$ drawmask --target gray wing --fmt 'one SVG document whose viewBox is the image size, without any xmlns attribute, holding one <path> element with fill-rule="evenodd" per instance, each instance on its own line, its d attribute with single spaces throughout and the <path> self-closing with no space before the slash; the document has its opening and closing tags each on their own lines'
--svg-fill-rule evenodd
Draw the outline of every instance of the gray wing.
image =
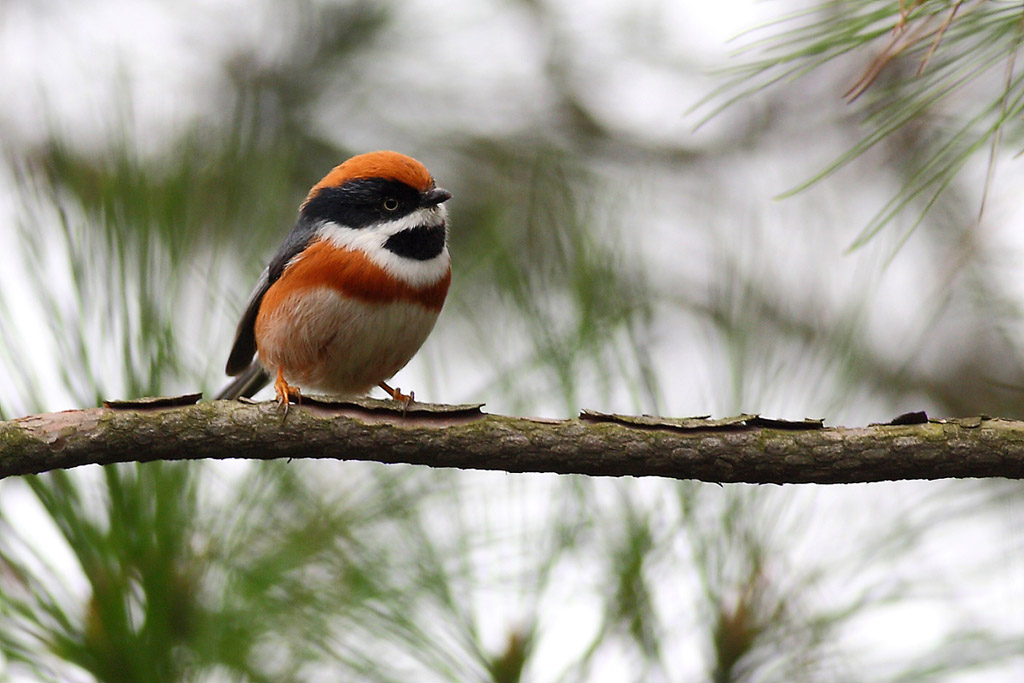
<svg viewBox="0 0 1024 683">
<path fill-rule="evenodd" d="M 250 295 L 246 308 L 238 325 L 234 342 L 226 367 L 226 374 L 230 376 L 238 375 L 248 368 L 256 353 L 256 343 L 254 329 L 255 322 L 262 299 L 271 284 L 269 275 L 270 271 L 269 265 L 262 273 L 255 287 Z"/>
<path fill-rule="evenodd" d="M 233 376 L 239 375 L 248 368 L 257 351 L 254 327 L 262 299 L 271 285 L 279 279 L 290 261 L 305 249 L 315 235 L 316 225 L 310 221 L 301 216 L 296 224 L 262 273 L 250 296 L 244 313 L 237 327 L 235 339 L 226 367 L 226 374 Z"/>
</svg>

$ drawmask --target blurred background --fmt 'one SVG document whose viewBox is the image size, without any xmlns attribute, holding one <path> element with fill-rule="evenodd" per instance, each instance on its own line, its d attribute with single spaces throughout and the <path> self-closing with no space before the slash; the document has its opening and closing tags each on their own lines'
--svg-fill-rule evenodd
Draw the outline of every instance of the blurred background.
<svg viewBox="0 0 1024 683">
<path fill-rule="evenodd" d="M 236 323 L 254 280 L 287 231 L 309 186 L 351 154 L 387 147 L 413 155 L 450 191 L 453 288 L 433 336 L 395 382 L 427 402 L 484 402 L 491 413 L 568 417 L 583 409 L 680 416 L 753 412 L 781 418 L 824 417 L 829 425 L 860 425 L 919 409 L 932 416 L 993 415 L 1022 418 L 1022 339 L 1021 78 L 1015 60 L 1024 21 L 1019 3 L 920 2 L 899 34 L 900 2 L 483 0 L 479 2 L 220 0 L 8 0 L 0 4 L 0 418 L 97 405 L 102 399 L 217 390 Z M 767 487 L 450 471 L 363 463 L 226 461 L 85 468 L 0 482 L 0 679 L 16 681 L 1014 681 L 1024 679 L 1024 490 L 1006 481 Z"/>
</svg>

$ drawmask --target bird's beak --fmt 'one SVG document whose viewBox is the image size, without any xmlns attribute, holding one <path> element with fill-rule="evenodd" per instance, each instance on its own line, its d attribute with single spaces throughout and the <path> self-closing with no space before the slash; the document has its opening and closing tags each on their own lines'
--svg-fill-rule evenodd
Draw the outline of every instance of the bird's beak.
<svg viewBox="0 0 1024 683">
<path fill-rule="evenodd" d="M 424 207 L 435 206 L 444 202 L 451 198 L 452 194 L 448 191 L 442 188 L 434 188 L 421 194 L 420 205 Z"/>
</svg>

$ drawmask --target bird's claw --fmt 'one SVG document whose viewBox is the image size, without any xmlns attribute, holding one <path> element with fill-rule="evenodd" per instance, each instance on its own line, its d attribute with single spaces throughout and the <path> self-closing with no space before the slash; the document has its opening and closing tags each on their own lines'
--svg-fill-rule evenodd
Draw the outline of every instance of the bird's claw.
<svg viewBox="0 0 1024 683">
<path fill-rule="evenodd" d="M 403 416 L 406 414 L 410 406 L 415 400 L 415 394 L 412 390 L 407 394 L 403 394 L 399 388 L 392 388 L 383 381 L 379 385 L 393 400 L 400 403 L 402 407 L 402 412 Z"/>
<path fill-rule="evenodd" d="M 282 421 L 287 418 L 289 411 L 291 402 L 301 403 L 301 394 L 299 388 L 289 385 L 285 380 L 283 376 L 283 371 L 279 369 L 276 380 L 274 385 L 276 397 L 279 407 L 283 407 L 283 416 Z"/>
</svg>

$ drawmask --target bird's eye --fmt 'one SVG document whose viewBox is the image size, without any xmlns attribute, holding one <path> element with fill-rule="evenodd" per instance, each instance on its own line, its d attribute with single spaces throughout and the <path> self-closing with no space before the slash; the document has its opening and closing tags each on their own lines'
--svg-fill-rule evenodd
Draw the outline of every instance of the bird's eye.
<svg viewBox="0 0 1024 683">
<path fill-rule="evenodd" d="M 390 197 L 384 199 L 382 205 L 385 210 L 389 212 L 392 212 L 398 209 L 399 203 L 397 199 Z"/>
</svg>

